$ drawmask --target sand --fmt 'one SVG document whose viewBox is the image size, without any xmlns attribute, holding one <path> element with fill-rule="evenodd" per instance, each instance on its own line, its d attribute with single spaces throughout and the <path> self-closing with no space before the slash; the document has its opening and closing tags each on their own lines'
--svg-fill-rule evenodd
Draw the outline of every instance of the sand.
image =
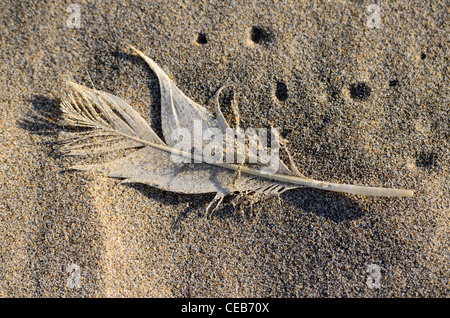
<svg viewBox="0 0 450 318">
<path fill-rule="evenodd" d="M 366 11 L 372 1 L 189 1 L 170 0 L 121 4 L 117 1 L 75 1 L 80 7 L 80 28 L 68 28 L 70 1 L 3 1 L 0 5 L 0 148 L 0 297 L 449 297 L 450 177 L 448 61 L 448 6 L 446 1 L 381 1 L 379 27 L 370 28 L 378 21 Z M 100 174 L 63 171 L 79 159 L 58 156 L 57 143 L 61 130 L 56 124 L 68 79 L 90 85 L 122 97 L 143 114 L 158 132 L 160 97 L 156 75 L 124 43 L 130 43 L 154 59 L 189 97 L 212 110 L 215 91 L 228 82 L 236 87 L 224 102 L 224 110 L 229 116 L 232 97 L 239 107 L 243 127 L 277 127 L 288 142 L 295 162 L 306 176 L 320 180 L 416 190 L 414 198 L 376 198 L 333 193 L 310 189 L 296 189 L 251 207 L 244 202 L 236 211 L 228 206 L 206 219 L 204 211 L 214 195 L 178 195 L 142 185 L 125 186 Z"/>
</svg>

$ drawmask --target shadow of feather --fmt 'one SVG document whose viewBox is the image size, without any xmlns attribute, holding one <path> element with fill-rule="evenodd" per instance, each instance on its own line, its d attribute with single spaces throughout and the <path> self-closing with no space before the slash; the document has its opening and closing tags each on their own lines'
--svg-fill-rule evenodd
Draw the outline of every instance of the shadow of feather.
<svg viewBox="0 0 450 318">
<path fill-rule="evenodd" d="M 337 223 L 359 219 L 364 215 L 365 211 L 355 198 L 350 195 L 325 191 L 309 188 L 302 188 L 293 190 L 292 190 L 285 194 L 286 199 L 289 203 L 296 211 L 316 214 L 317 215 L 333 221 Z"/>
<path fill-rule="evenodd" d="M 55 158 L 59 156 L 56 150 L 57 138 L 61 131 L 66 130 L 65 126 L 60 123 L 61 113 L 60 106 L 59 108 L 60 100 L 58 99 L 53 99 L 40 95 L 35 95 L 32 99 L 28 100 L 32 105 L 32 109 L 28 111 L 25 115 L 17 120 L 17 125 L 22 129 L 27 130 L 30 134 L 42 136 L 52 137 L 54 138 L 43 138 L 40 144 L 49 146 L 51 150 L 48 154 L 50 157 Z"/>
</svg>

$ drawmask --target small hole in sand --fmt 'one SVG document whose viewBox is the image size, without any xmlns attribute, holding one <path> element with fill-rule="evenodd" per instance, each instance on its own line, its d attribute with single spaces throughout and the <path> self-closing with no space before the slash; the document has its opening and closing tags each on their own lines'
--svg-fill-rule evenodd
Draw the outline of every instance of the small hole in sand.
<svg viewBox="0 0 450 318">
<path fill-rule="evenodd" d="M 431 153 L 421 152 L 416 159 L 416 166 L 419 167 L 424 168 L 428 168 L 433 166 L 437 166 L 438 157 L 436 153 L 430 152 Z"/>
<path fill-rule="evenodd" d="M 197 34 L 196 43 L 202 45 L 207 44 L 208 41 L 207 38 L 206 34 L 202 33 Z"/>
<path fill-rule="evenodd" d="M 279 81 L 278 83 L 277 81 L 275 95 L 278 100 L 282 101 L 286 101 L 288 97 L 288 90 L 286 84 L 283 82 Z"/>
<path fill-rule="evenodd" d="M 366 100 L 370 97 L 371 93 L 371 90 L 366 83 L 362 82 L 361 83 L 357 83 L 351 84 L 350 89 L 350 94 L 351 98 L 359 100 Z"/>
<path fill-rule="evenodd" d="M 426 54 L 423 52 L 422 51 L 420 58 L 421 56 L 421 60 L 424 60 L 426 58 Z"/>
<path fill-rule="evenodd" d="M 257 26 L 253 26 L 250 32 L 250 38 L 254 43 L 259 44 L 267 43 L 272 41 L 273 39 L 273 35 L 270 29 Z"/>
</svg>

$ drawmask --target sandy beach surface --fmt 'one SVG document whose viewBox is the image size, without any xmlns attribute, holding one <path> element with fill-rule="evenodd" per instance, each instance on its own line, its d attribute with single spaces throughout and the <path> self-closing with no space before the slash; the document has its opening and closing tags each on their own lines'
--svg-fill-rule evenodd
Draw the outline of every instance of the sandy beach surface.
<svg viewBox="0 0 450 318">
<path fill-rule="evenodd" d="M 375 7 L 372 1 L 206 1 L 176 0 L 132 2 L 75 0 L 71 1 L 1 1 L 0 11 L 0 297 L 449 297 L 450 177 L 450 153 L 448 1 L 382 1 Z M 378 198 L 334 193 L 306 188 L 294 190 L 251 206 L 245 201 L 236 209 L 227 204 L 208 219 L 204 211 L 215 194 L 183 195 L 163 191 L 144 185 L 121 185 L 119 181 L 99 174 L 63 170 L 81 159 L 58 155 L 60 103 L 67 93 L 66 80 L 94 86 L 125 99 L 147 119 L 156 132 L 160 132 L 160 93 L 156 74 L 126 46 L 128 42 L 155 60 L 188 97 L 212 110 L 216 91 L 226 83 L 235 85 L 223 99 L 224 111 L 230 117 L 232 101 L 239 106 L 242 127 L 277 127 L 286 141 L 299 170 L 308 177 L 325 181 L 416 190 L 413 198 Z"/>
</svg>

